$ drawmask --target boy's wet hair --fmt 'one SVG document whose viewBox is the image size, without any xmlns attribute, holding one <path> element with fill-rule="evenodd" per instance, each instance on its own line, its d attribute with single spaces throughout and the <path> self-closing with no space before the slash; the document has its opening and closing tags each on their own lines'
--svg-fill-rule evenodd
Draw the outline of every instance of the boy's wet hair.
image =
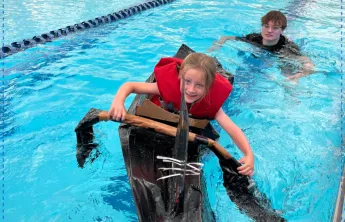
<svg viewBox="0 0 345 222">
<path fill-rule="evenodd" d="M 206 92 L 210 89 L 214 81 L 216 73 L 216 65 L 214 61 L 210 56 L 200 53 L 191 53 L 186 57 L 181 65 L 180 70 L 180 76 L 188 70 L 191 69 L 198 69 L 202 71 L 205 75 L 205 82 Z"/>
<path fill-rule="evenodd" d="M 287 26 L 287 21 L 286 16 L 279 11 L 271 11 L 269 12 L 261 18 L 261 25 L 263 25 L 267 24 L 271 21 L 275 24 L 281 26 L 282 30 L 286 30 L 285 29 Z"/>
</svg>

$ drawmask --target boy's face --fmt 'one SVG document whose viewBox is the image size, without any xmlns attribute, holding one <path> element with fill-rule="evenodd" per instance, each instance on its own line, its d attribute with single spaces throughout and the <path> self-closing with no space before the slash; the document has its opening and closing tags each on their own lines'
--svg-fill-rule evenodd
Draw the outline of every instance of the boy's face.
<svg viewBox="0 0 345 222">
<path fill-rule="evenodd" d="M 281 34 L 283 33 L 283 31 L 279 22 L 277 22 L 269 21 L 268 24 L 266 24 L 262 25 L 262 29 L 261 34 L 264 40 L 268 42 L 278 42 L 279 39 Z"/>
</svg>

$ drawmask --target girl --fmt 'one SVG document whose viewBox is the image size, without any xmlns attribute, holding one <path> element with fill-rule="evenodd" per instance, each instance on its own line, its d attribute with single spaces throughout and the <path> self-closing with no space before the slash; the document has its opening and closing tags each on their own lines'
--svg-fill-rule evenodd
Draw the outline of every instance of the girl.
<svg viewBox="0 0 345 222">
<path fill-rule="evenodd" d="M 185 82 L 184 96 L 190 113 L 193 117 L 200 118 L 215 119 L 220 125 L 229 135 L 237 146 L 240 148 L 244 155 L 239 161 L 243 165 L 237 168 L 240 174 L 252 176 L 254 172 L 254 158 L 253 153 L 247 140 L 240 128 L 236 126 L 224 112 L 221 107 L 231 92 L 232 86 L 227 79 L 216 72 L 216 65 L 212 58 L 204 54 L 198 53 L 191 53 L 183 61 L 175 58 L 162 58 L 156 66 L 154 70 L 156 82 L 152 83 L 127 82 L 120 87 L 116 95 L 110 108 L 109 114 L 115 121 L 125 120 L 126 111 L 124 105 L 125 98 L 131 93 L 144 94 L 149 94 L 154 95 L 151 101 L 160 106 L 160 98 L 166 104 L 172 104 L 175 109 L 180 110 L 180 104 L 182 82 L 180 78 L 184 78 Z"/>
</svg>

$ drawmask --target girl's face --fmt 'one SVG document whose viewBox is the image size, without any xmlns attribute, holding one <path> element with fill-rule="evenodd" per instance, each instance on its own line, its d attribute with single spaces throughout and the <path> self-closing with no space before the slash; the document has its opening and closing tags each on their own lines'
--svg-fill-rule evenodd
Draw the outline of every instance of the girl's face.
<svg viewBox="0 0 345 222">
<path fill-rule="evenodd" d="M 201 70 L 197 69 L 189 69 L 184 73 L 185 83 L 185 89 L 184 87 L 185 95 L 184 93 L 186 103 L 190 104 L 195 102 L 199 100 L 206 95 L 206 84 L 205 75 Z M 180 86 L 182 90 L 182 80 Z"/>
</svg>

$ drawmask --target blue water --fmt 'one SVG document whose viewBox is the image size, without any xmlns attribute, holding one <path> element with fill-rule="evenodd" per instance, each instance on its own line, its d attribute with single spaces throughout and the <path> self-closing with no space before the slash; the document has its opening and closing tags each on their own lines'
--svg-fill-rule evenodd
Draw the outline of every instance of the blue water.
<svg viewBox="0 0 345 222">
<path fill-rule="evenodd" d="M 94 127 L 101 155 L 92 163 L 87 163 L 84 169 L 78 168 L 75 157 L 76 141 L 74 128 L 91 107 L 107 110 L 119 86 L 127 81 L 145 81 L 160 57 L 173 55 L 181 44 L 185 43 L 197 51 L 206 52 L 213 42 L 223 35 L 241 35 L 260 30 L 260 19 L 267 11 L 277 9 L 288 15 L 289 24 L 285 34 L 296 42 L 316 66 L 315 73 L 296 82 L 287 81 L 282 74 L 282 67 L 291 66 L 293 62 L 279 59 L 273 55 L 241 42 L 230 42 L 209 55 L 216 56 L 227 70 L 235 75 L 234 89 L 224 108 L 231 118 L 245 133 L 255 154 L 255 181 L 259 189 L 271 200 L 272 206 L 290 221 L 331 221 L 342 167 L 340 120 L 340 97 L 339 24 L 340 4 L 327 1 L 231 1 L 219 0 L 178 1 L 153 9 L 127 19 L 65 37 L 50 43 L 33 48 L 6 58 L 4 62 L 5 76 L 1 89 L 5 94 L 2 120 L 4 124 L 5 172 L 5 221 L 137 221 L 136 211 L 124 164 L 116 123 L 100 123 Z M 137 2 L 105 1 L 65 1 L 62 5 L 52 1 L 46 1 L 7 3 L 5 9 L 6 15 L 5 42 L 8 43 L 119 10 Z M 218 221 L 250 221 L 229 199 L 222 184 L 222 175 L 216 158 L 211 154 L 205 158 L 204 171 L 208 179 L 207 183 L 210 200 Z M 238 159 L 242 153 L 236 148 L 227 134 L 214 123 L 221 136 L 219 143 Z M 129 107 L 134 97 L 132 94 L 126 101 L 125 106 Z"/>
<path fill-rule="evenodd" d="M 44 33 L 71 25 L 72 25 L 101 16 L 116 12 L 144 1 L 136 0 L 129 0 L 123 1 L 119 0 L 107 1 L 103 1 L 102 5 L 100 1 L 86 0 L 63 0 L 59 1 L 53 0 L 12 0 L 10 1 L 4 1 L 4 9 L 5 45 L 9 45 L 11 42 L 20 41 L 24 39 L 31 38 L 36 35 L 40 35 Z"/>
</svg>

